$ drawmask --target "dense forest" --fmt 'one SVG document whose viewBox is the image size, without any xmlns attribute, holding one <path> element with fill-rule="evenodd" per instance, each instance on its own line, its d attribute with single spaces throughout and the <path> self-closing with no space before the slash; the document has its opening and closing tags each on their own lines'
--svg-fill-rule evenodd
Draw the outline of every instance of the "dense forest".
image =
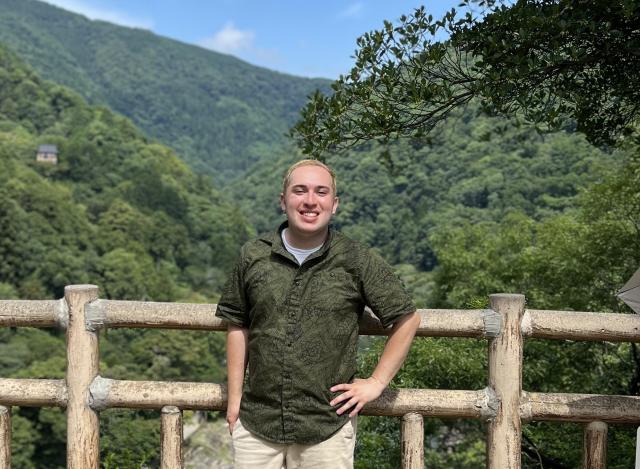
<svg viewBox="0 0 640 469">
<path fill-rule="evenodd" d="M 251 165 L 286 143 L 286 133 L 295 120 L 307 96 L 317 89 L 328 90 L 330 81 L 321 79 L 309 79 L 287 75 L 250 65 L 236 58 L 159 36 L 145 30 L 122 27 L 101 21 L 92 21 L 84 17 L 36 0 L 0 0 L 0 41 L 16 52 L 42 76 L 73 89 L 93 104 L 102 104 L 129 118 L 150 137 L 157 139 L 173 149 L 198 172 L 208 174 L 222 181 L 246 171 Z"/>
<path fill-rule="evenodd" d="M 103 298 L 214 302 L 240 244 L 259 231 L 272 230 L 282 217 L 277 202 L 282 171 L 301 156 L 283 136 L 310 90 L 327 83 L 288 77 L 141 31 L 91 21 L 35 1 L 0 0 L 0 40 L 7 43 L 0 53 L 0 298 L 59 298 L 66 283 L 96 283 Z M 529 307 L 579 310 L 629 312 L 613 295 L 640 264 L 640 137 L 631 134 L 616 148 L 591 146 L 570 122 L 559 132 L 542 134 L 509 118 L 489 116 L 477 102 L 441 122 L 430 136 L 380 145 L 372 142 L 326 158 L 337 171 L 340 206 L 334 225 L 377 250 L 394 265 L 420 307 L 484 307 L 490 292 L 525 293 Z M 112 329 L 101 337 L 101 375 L 113 378 L 223 382 L 224 347 L 222 334 Z M 640 361 L 635 344 L 601 344 L 528 341 L 525 352 L 524 386 L 525 390 L 637 395 L 640 387 Z M 394 386 L 477 390 L 486 386 L 486 342 L 462 339 L 417 339 Z M 101 414 L 101 448 L 104 467 L 156 466 L 158 459 L 159 424 L 157 413 L 107 410 Z M 64 378 L 65 362 L 64 335 L 60 332 L 22 328 L 0 330 L 0 377 Z M 23 408 L 13 413 L 13 462 L 19 468 L 64 467 L 65 418 L 60 410 Z M 426 420 L 426 463 L 428 467 L 473 469 L 484 465 L 483 425 L 479 422 Z M 580 466 L 582 426 L 535 423 L 524 426 L 523 467 L 571 468 Z M 359 430 L 356 467 L 398 467 L 400 426 L 394 419 L 362 417 Z M 609 467 L 620 469 L 632 466 L 635 429 L 612 425 L 609 431 Z M 381 339 L 362 343 L 361 372 L 368 373 L 381 350 Z M 60 163 L 54 166 L 35 162 L 35 150 L 44 143 L 58 145 Z M 184 68 L 194 71 L 191 82 L 174 75 Z M 133 58 L 139 61 L 129 69 L 119 66 Z M 192 126 L 205 113 L 211 120 Z M 179 81 L 185 84 L 179 91 L 170 87 Z M 83 45 L 77 36 L 93 38 Z"/>
<path fill-rule="evenodd" d="M 254 232 L 236 208 L 207 177 L 197 176 L 169 148 L 149 141 L 129 120 L 103 107 L 88 107 L 77 94 L 39 78 L 3 47 L 0 51 L 0 260 L 0 297 L 28 299 L 60 298 L 65 285 L 83 283 L 99 284 L 102 297 L 167 301 L 213 302 L 240 245 Z M 222 381 L 223 336 L 219 334 L 173 334 L 156 331 L 114 331 L 105 335 L 101 348 L 102 370 L 107 376 L 117 377 Z M 65 362 L 64 334 L 32 329 L 1 329 L 0 334 L 0 376 L 64 378 Z M 48 409 L 21 409 L 14 419 L 14 468 L 64 467 L 65 418 L 61 411 Z M 144 428 L 149 421 L 152 429 L 130 435 L 131 413 L 105 413 L 101 423 L 105 428 L 102 444 L 111 467 L 128 467 L 156 456 L 157 417 L 139 420 L 136 428 Z M 36 150 L 41 143 L 58 144 L 60 164 L 35 163 Z M 124 450 L 116 456 L 108 456 L 110 447 L 118 447 L 121 440 L 126 442 Z"/>
</svg>

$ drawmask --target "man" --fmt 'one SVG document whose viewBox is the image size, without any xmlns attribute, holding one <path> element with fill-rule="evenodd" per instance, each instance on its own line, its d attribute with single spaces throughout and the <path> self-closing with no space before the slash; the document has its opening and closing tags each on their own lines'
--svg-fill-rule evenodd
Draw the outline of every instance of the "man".
<svg viewBox="0 0 640 469">
<path fill-rule="evenodd" d="M 228 392 L 227 420 L 232 437 L 236 468 L 352 468 L 355 440 L 355 417 L 365 404 L 377 398 L 387 386 L 402 364 L 419 323 L 414 305 L 390 267 L 376 254 L 328 226 L 339 205 L 334 174 L 329 167 L 315 160 L 303 160 L 290 167 L 285 176 L 279 202 L 288 219 L 276 232 L 246 243 L 220 300 L 216 314 L 228 321 L 227 346 Z M 358 323 L 366 304 L 385 326 L 392 326 L 384 351 L 372 375 L 365 379 L 355 379 Z"/>
</svg>

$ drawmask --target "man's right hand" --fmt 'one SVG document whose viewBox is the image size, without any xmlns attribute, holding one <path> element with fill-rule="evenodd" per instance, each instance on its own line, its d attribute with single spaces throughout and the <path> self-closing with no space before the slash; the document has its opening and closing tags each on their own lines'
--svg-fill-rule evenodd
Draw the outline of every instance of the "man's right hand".
<svg viewBox="0 0 640 469">
<path fill-rule="evenodd" d="M 228 425 L 229 433 L 232 434 L 236 423 L 239 417 L 239 412 L 237 411 L 233 412 L 227 411 L 226 420 Z"/>
</svg>

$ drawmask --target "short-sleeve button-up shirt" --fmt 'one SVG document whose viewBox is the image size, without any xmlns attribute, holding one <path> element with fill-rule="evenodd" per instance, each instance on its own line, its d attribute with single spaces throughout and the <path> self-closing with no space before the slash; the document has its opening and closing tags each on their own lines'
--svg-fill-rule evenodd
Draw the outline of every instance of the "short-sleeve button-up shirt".
<svg viewBox="0 0 640 469">
<path fill-rule="evenodd" d="M 248 367 L 241 401 L 240 418 L 247 429 L 258 436 L 277 443 L 314 444 L 325 440 L 339 430 L 348 420 L 348 414 L 338 415 L 329 403 L 336 394 L 329 391 L 334 384 L 351 382 L 355 376 L 359 319 L 368 305 L 386 328 L 404 315 L 414 312 L 416 308 L 392 269 L 378 254 L 332 229 L 322 248 L 308 257 L 301 266 L 285 248 L 279 235 L 286 222 L 277 231 L 248 242 L 242 247 L 240 257 L 225 287 L 215 314 L 231 323 L 248 329 Z"/>
</svg>

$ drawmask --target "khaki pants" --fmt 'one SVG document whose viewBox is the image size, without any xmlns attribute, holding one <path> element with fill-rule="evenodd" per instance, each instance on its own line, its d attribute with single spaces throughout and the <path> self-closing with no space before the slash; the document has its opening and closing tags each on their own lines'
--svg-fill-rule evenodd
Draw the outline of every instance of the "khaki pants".
<svg viewBox="0 0 640 469">
<path fill-rule="evenodd" d="M 356 417 L 352 417 L 336 434 L 326 440 L 314 445 L 290 444 L 279 444 L 268 441 L 254 435 L 244 428 L 239 419 L 235 423 L 232 435 L 232 441 L 235 469 L 313 469 L 352 469 L 357 425 Z"/>
</svg>

